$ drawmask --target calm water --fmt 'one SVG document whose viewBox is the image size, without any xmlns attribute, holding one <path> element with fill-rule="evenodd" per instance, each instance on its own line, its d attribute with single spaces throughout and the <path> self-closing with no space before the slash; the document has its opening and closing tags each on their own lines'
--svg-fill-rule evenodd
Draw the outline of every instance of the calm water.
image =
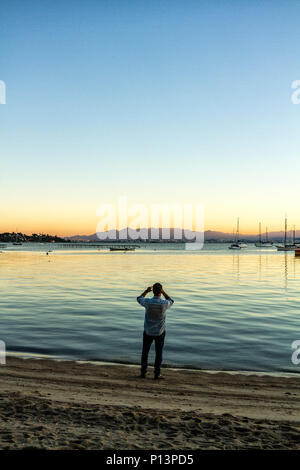
<svg viewBox="0 0 300 470">
<path fill-rule="evenodd" d="M 0 254 L 0 277 L 1 287 L 0 310 L 0 339 L 5 341 L 9 352 L 42 354 L 74 359 L 118 361 L 139 363 L 144 312 L 136 301 L 136 296 L 155 281 L 161 281 L 176 303 L 167 313 L 167 332 L 164 358 L 166 364 L 213 369 L 231 369 L 300 372 L 300 367 L 291 363 L 291 343 L 300 337 L 299 301 L 300 259 L 296 259 L 293 253 L 279 253 L 272 249 L 259 249 L 252 246 L 240 252 L 233 252 L 223 244 L 207 245 L 200 252 L 186 252 L 178 246 L 168 250 L 160 246 L 126 253 L 103 251 L 54 251 L 46 256 L 47 245 L 29 245 L 10 247 Z"/>
</svg>

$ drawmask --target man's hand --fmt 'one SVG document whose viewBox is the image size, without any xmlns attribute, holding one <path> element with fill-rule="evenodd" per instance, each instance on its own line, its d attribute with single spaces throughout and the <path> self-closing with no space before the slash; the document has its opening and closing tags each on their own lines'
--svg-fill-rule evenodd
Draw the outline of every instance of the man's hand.
<svg viewBox="0 0 300 470">
<path fill-rule="evenodd" d="M 150 286 L 140 295 L 143 297 L 145 297 L 147 294 L 148 293 L 152 291 L 152 286 Z"/>
</svg>

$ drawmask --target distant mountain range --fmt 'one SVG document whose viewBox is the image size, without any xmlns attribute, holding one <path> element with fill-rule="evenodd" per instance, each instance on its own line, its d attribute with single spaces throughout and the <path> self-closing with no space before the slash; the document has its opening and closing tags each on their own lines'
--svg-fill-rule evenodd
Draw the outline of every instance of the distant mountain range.
<svg viewBox="0 0 300 470">
<path fill-rule="evenodd" d="M 204 241 L 230 241 L 233 239 L 233 235 L 228 233 L 209 230 L 204 231 Z M 65 239 L 76 241 L 100 241 L 96 233 L 89 235 L 77 235 L 69 237 L 65 237 Z M 281 241 L 284 237 L 284 231 L 277 231 L 268 233 L 268 238 L 274 241 L 276 240 Z M 114 236 L 115 232 L 114 229 L 106 232 L 101 232 L 101 239 L 104 240 L 106 235 L 106 241 L 111 240 L 115 240 Z M 168 230 L 166 229 L 146 229 L 144 228 L 140 230 L 144 235 L 145 238 L 148 238 L 145 235 L 150 233 L 150 230 L 158 230 L 159 240 L 166 239 L 162 237 L 162 230 Z M 173 241 L 177 239 L 175 235 L 180 235 L 182 229 L 174 228 L 170 228 L 170 235 L 169 239 Z M 258 240 L 258 235 L 240 234 L 240 239 L 254 242 L 254 241 Z M 116 240 L 126 240 L 127 238 L 126 233 L 127 229 L 122 229 L 116 233 L 117 235 Z M 187 238 L 183 241 L 187 241 L 192 239 L 193 232 L 188 230 L 186 232 Z M 296 231 L 296 238 L 300 237 L 300 231 Z M 263 232 L 262 237 L 264 241 L 265 235 Z M 290 232 L 288 232 L 288 239 L 290 236 Z M 131 239 L 128 237 L 129 241 Z"/>
</svg>

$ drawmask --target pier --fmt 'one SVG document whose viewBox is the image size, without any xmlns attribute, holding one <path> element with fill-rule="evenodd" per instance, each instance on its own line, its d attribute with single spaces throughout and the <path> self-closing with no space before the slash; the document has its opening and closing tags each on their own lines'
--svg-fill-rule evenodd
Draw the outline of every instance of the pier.
<svg viewBox="0 0 300 470">
<path fill-rule="evenodd" d="M 95 243 L 86 243 L 82 242 L 84 243 L 62 243 L 53 245 L 53 249 L 55 249 L 55 247 L 60 248 L 72 248 L 76 249 L 81 248 L 90 248 L 105 249 L 109 249 L 113 248 L 126 251 L 127 250 L 133 250 L 136 248 L 140 248 L 140 246 L 139 245 L 129 244 L 121 244 L 113 242 L 109 244 Z"/>
</svg>

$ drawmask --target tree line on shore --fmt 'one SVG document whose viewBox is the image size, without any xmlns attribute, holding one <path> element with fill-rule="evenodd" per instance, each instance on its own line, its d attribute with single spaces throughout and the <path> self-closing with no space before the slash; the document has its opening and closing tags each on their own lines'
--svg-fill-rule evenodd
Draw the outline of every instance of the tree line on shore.
<svg viewBox="0 0 300 470">
<path fill-rule="evenodd" d="M 13 242 L 35 242 L 39 243 L 50 242 L 58 242 L 63 243 L 69 241 L 65 239 L 60 237 L 56 235 L 43 234 L 43 233 L 38 234 L 32 233 L 34 234 L 29 235 L 19 232 L 6 232 L 0 234 L 0 242 L 4 242 L 8 243 Z"/>
</svg>

